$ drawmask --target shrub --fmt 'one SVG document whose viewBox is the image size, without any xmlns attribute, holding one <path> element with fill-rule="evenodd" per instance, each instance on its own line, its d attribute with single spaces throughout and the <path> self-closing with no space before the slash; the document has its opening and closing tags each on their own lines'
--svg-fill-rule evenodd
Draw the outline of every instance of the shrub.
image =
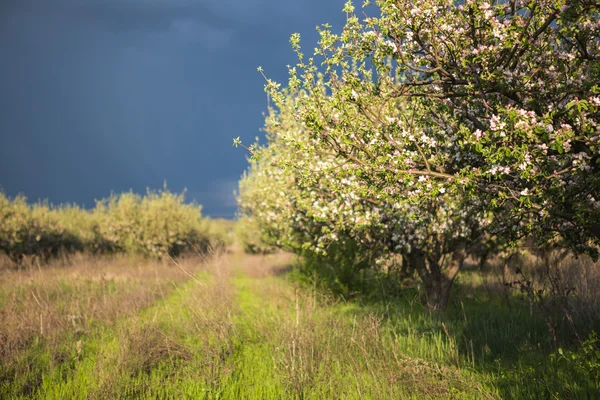
<svg viewBox="0 0 600 400">
<path fill-rule="evenodd" d="M 184 203 L 184 195 L 172 193 L 165 189 L 157 192 L 148 191 L 146 196 L 140 196 L 131 192 L 113 196 L 98 202 L 93 210 L 86 210 L 74 205 L 52 206 L 47 203 L 28 204 L 25 197 L 19 196 L 11 200 L 0 192 L 0 250 L 19 266 L 28 257 L 32 256 L 44 262 L 59 255 L 83 251 L 108 254 L 118 252 L 135 253 L 154 258 L 161 258 L 168 255 L 176 256 L 189 251 L 201 252 L 206 250 L 210 244 L 220 246 L 225 242 L 223 237 L 216 233 L 208 220 L 201 218 L 201 205 Z"/>
<path fill-rule="evenodd" d="M 211 246 L 216 247 L 222 247 L 229 246 L 233 244 L 235 240 L 234 235 L 235 237 L 234 231 L 236 222 L 232 220 L 220 219 L 204 219 L 203 221 L 205 226 L 204 228 L 208 233 L 211 240 Z"/>
<path fill-rule="evenodd" d="M 236 222 L 234 230 L 235 237 L 237 242 L 246 253 L 251 254 L 268 254 L 274 252 L 274 247 L 266 243 L 262 236 L 260 228 L 256 220 L 247 216 L 241 216 Z"/>
<path fill-rule="evenodd" d="M 165 190 L 156 192 L 149 191 L 145 197 L 140 196 L 131 192 L 108 198 L 97 203 L 95 212 L 100 215 L 99 233 L 121 251 L 141 254 L 152 257 L 159 258 L 169 255 L 178 255 L 185 251 L 196 249 L 206 249 L 209 239 L 201 218 L 201 206 L 194 204 L 185 204 L 183 194 L 175 194 Z"/>
<path fill-rule="evenodd" d="M 19 264 L 28 256 L 34 256 L 45 261 L 60 254 L 82 250 L 82 242 L 78 236 L 64 227 L 57 211 L 44 203 L 39 203 L 29 206 L 25 197 L 20 196 L 11 201 L 4 194 L 0 193 L 0 250 L 8 256 L 14 263 Z"/>
</svg>

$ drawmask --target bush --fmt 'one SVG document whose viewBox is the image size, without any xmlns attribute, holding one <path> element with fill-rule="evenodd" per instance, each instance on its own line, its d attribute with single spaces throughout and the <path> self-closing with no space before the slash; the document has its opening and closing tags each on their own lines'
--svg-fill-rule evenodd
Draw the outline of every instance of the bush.
<svg viewBox="0 0 600 400">
<path fill-rule="evenodd" d="M 230 246 L 234 243 L 235 235 L 234 236 L 235 221 L 231 220 L 221 219 L 212 219 L 208 220 L 204 219 L 205 229 L 208 233 L 208 234 L 211 239 L 211 246 L 220 247 Z"/>
<path fill-rule="evenodd" d="M 560 348 L 554 353 L 550 357 L 551 362 L 556 366 L 558 370 L 569 371 L 582 376 L 587 382 L 598 382 L 600 379 L 600 341 L 596 332 L 592 332 L 576 351 L 568 350 L 564 350 Z"/>
<path fill-rule="evenodd" d="M 131 253 L 137 253 L 158 258 L 168 255 L 178 255 L 186 251 L 197 249 L 206 249 L 209 240 L 207 231 L 202 222 L 201 215 L 201 206 L 194 204 L 185 204 L 183 194 L 179 195 L 164 190 L 157 192 L 148 191 L 145 197 L 140 196 L 131 192 L 108 198 L 97 203 L 95 212 L 100 215 L 100 234 L 104 237 L 120 251 Z"/>
<path fill-rule="evenodd" d="M 269 245 L 263 240 L 261 231 L 255 219 L 243 216 L 236 223 L 234 229 L 235 238 L 245 253 L 252 254 L 268 254 L 274 252 L 274 247 Z"/>
<path fill-rule="evenodd" d="M 18 196 L 11 202 L 4 194 L 0 193 L 0 251 L 4 252 L 14 263 L 19 264 L 28 256 L 35 256 L 45 261 L 64 252 L 72 252 L 82 250 L 83 246 L 79 237 L 64 227 L 57 211 L 44 203 L 38 203 L 32 206 L 28 205 L 24 196 Z"/>
<path fill-rule="evenodd" d="M 92 253 L 112 254 L 117 252 L 134 253 L 155 258 L 161 258 L 168 255 L 176 256 L 189 251 L 203 252 L 211 245 L 222 246 L 226 240 L 211 230 L 211 223 L 201 217 L 201 205 L 184 203 L 184 195 L 172 193 L 165 189 L 157 192 L 148 191 L 146 196 L 140 196 L 131 192 L 113 196 L 98 202 L 93 210 L 86 210 L 74 205 L 51 206 L 47 203 L 28 204 L 26 198 L 21 195 L 11 200 L 0 192 L 0 251 L 6 254 L 15 264 L 20 265 L 27 257 L 32 256 L 44 262 L 58 255 L 84 251 Z"/>
</svg>

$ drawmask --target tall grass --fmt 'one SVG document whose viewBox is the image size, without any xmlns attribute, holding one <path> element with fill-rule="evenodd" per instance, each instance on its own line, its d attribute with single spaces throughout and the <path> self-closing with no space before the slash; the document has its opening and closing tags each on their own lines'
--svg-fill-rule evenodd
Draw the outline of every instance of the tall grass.
<svg viewBox="0 0 600 400">
<path fill-rule="evenodd" d="M 303 283 L 296 292 L 278 280 L 254 280 L 255 292 L 264 295 L 263 306 L 277 302 L 276 309 L 283 310 L 284 318 L 270 322 L 275 325 L 265 328 L 266 332 L 280 332 L 281 336 L 270 334 L 276 344 L 276 357 L 290 390 L 302 397 L 358 397 L 357 392 L 369 398 L 518 398 L 595 398 L 600 396 L 600 344 L 596 334 L 597 326 L 587 323 L 580 327 L 581 341 L 574 336 L 569 320 L 557 321 L 561 342 L 558 348 L 548 331 L 545 319 L 525 295 L 507 289 L 500 280 L 495 288 L 483 287 L 483 280 L 492 278 L 473 267 L 457 284 L 453 301 L 445 313 L 428 312 L 419 287 L 405 289 L 395 296 L 380 297 L 356 296 L 350 300 L 318 290 L 318 285 Z"/>
<path fill-rule="evenodd" d="M 596 398 L 600 394 L 598 362 L 593 363 L 598 342 L 564 343 L 558 350 L 550 338 L 543 319 L 520 293 L 503 290 L 502 281 L 471 268 L 456 285 L 454 300 L 445 312 L 429 313 L 417 287 L 405 289 L 394 296 L 345 298 L 322 289 L 313 282 L 299 282 L 289 273 L 297 261 L 289 254 L 249 255 L 222 252 L 206 259 L 192 258 L 158 261 L 138 256 L 105 257 L 77 255 L 64 264 L 56 259 L 44 268 L 8 269 L 0 273 L 0 350 L 0 397 L 58 399 L 168 398 L 303 399 L 339 398 L 350 399 L 483 399 Z"/>
<path fill-rule="evenodd" d="M 142 258 L 124 258 L 108 259 L 79 255 L 71 266 L 54 263 L 42 269 L 31 268 L 26 270 L 3 270 L 0 276 L 0 312 L 2 319 L 0 326 L 0 392 L 26 395 L 34 393 L 43 384 L 42 377 L 57 369 L 70 368 L 82 350 L 81 346 L 88 350 L 89 339 L 106 335 L 118 320 L 136 315 L 145 307 L 155 301 L 168 295 L 176 285 L 184 282 L 189 278 L 180 269 L 169 263 L 146 260 Z M 198 260 L 189 259 L 184 266 L 193 273 L 202 265 Z"/>
</svg>

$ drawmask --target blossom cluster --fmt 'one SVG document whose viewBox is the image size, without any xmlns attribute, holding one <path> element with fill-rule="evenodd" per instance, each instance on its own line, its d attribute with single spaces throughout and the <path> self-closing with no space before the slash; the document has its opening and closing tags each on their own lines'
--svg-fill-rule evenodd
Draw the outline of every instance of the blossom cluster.
<svg viewBox="0 0 600 400">
<path fill-rule="evenodd" d="M 298 56 L 298 64 L 291 68 L 287 88 L 268 79 L 265 88 L 274 105 L 266 122 L 269 145 L 254 149 L 255 161 L 241 184 L 240 206 L 260 221 L 280 244 L 326 252 L 329 244 L 349 237 L 378 254 L 426 252 L 432 259 L 451 252 L 461 243 L 472 243 L 485 232 L 507 241 L 533 234 L 541 240 L 563 239 L 573 250 L 595 254 L 600 243 L 600 31 L 597 4 L 588 0 L 551 0 L 529 1 L 379 0 L 376 17 L 360 17 L 350 1 L 344 8 L 348 21 L 339 34 L 326 24 L 319 28 L 320 40 L 312 58 L 302 54 L 299 34 L 292 35 L 291 43 Z"/>
</svg>

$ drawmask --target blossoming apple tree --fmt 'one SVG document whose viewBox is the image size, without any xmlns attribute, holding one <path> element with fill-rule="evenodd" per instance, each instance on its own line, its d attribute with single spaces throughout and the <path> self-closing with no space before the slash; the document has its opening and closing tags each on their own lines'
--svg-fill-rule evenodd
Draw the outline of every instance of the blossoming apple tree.
<svg viewBox="0 0 600 400">
<path fill-rule="evenodd" d="M 321 224 L 315 246 L 322 251 L 341 234 L 352 237 L 367 246 L 403 254 L 423 279 L 432 307 L 444 307 L 453 280 L 473 241 L 485 231 L 509 240 L 532 234 L 544 242 L 560 236 L 575 251 L 596 255 L 600 237 L 600 4 L 594 0 L 560 0 L 520 1 L 380 0 L 376 17 L 359 17 L 352 3 L 346 3 L 347 22 L 341 33 L 335 34 L 328 24 L 320 27 L 320 40 L 313 57 L 308 58 L 301 52 L 299 35 L 292 35 L 291 42 L 300 60 L 291 68 L 287 88 L 267 79 L 266 89 L 276 108 L 266 125 L 272 132 L 268 148 L 275 157 L 270 166 L 288 177 L 281 196 L 289 201 L 292 192 L 303 200 L 294 205 L 306 217 Z M 256 178 L 256 186 L 267 183 Z"/>
<path fill-rule="evenodd" d="M 297 114 L 306 93 L 288 93 L 278 99 L 278 112 L 272 112 L 266 123 L 269 141 L 268 147 L 253 147 L 254 160 L 251 168 L 240 184 L 240 203 L 242 210 L 257 220 L 269 238 L 278 245 L 296 250 L 306 249 L 325 254 L 332 249 L 340 252 L 340 243 L 350 240 L 360 245 L 364 256 L 380 261 L 393 254 L 402 254 L 413 269 L 419 273 L 425 286 L 429 307 L 442 308 L 446 306 L 451 286 L 467 254 L 468 244 L 480 233 L 485 220 L 481 202 L 450 183 L 440 185 L 426 176 L 414 177 L 410 175 L 400 180 L 363 162 L 351 161 L 331 149 L 328 144 L 314 138 Z M 397 153 L 396 158 L 403 163 L 412 163 L 415 151 Z M 427 199 L 426 195 L 429 190 L 436 190 L 436 196 Z"/>
</svg>

